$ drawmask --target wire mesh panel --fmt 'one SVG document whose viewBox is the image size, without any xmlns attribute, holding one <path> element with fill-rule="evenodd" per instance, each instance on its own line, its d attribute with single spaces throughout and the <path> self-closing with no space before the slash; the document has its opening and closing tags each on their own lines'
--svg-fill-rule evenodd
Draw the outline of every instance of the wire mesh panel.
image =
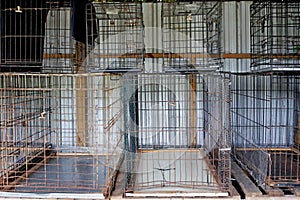
<svg viewBox="0 0 300 200">
<path fill-rule="evenodd" d="M 257 0 L 251 6 L 251 24 L 250 22 L 251 30 L 251 69 L 254 71 L 299 71 L 300 31 L 299 22 L 300 24 L 300 3 L 297 1 L 265 1 Z"/>
<path fill-rule="evenodd" d="M 299 170 L 299 130 L 298 132 L 299 123 L 298 119 L 299 113 L 299 76 L 276 76 L 278 75 L 260 76 L 250 75 L 244 76 L 240 76 L 234 76 L 233 80 L 234 84 L 232 91 L 233 95 L 232 117 L 232 128 L 236 133 L 233 138 L 234 154 L 242 164 L 249 169 L 255 178 L 257 183 L 261 185 L 270 184 L 268 185 L 283 186 L 292 185 L 299 182 L 300 175 Z"/>
<path fill-rule="evenodd" d="M 70 33 L 71 27 L 70 19 L 71 14 L 70 3 L 60 0 L 36 0 L 28 1 L 12 0 L 1 1 L 0 8 L 1 22 L 0 39 L 1 37 L 0 68 L 1 71 L 40 71 L 43 66 L 47 68 L 69 68 L 71 64 L 70 59 L 72 57 L 70 52 L 71 44 L 71 37 Z"/>
<path fill-rule="evenodd" d="M 267 150 L 262 147 L 261 147 L 254 143 L 251 139 L 244 136 L 244 132 L 241 132 L 233 131 L 232 137 L 233 143 L 232 145 L 233 149 L 232 151 L 234 159 L 238 162 L 242 168 L 248 171 L 254 179 L 255 183 L 260 187 L 264 188 L 266 186 L 266 182 L 268 179 L 269 172 L 271 165 L 271 159 L 270 155 L 267 151 Z"/>
<path fill-rule="evenodd" d="M 220 2 L 216 1 L 202 1 L 200 2 L 192 1 L 188 2 L 164 3 L 162 10 L 162 34 L 164 57 L 164 64 L 165 70 L 173 69 L 183 71 L 208 70 L 215 70 L 219 68 L 221 64 L 220 56 L 221 46 L 221 42 L 220 38 L 222 17 L 222 6 Z"/>
<path fill-rule="evenodd" d="M 74 48 L 74 41 L 71 30 L 73 29 L 72 24 L 72 15 L 74 15 L 71 5 L 70 0 L 61 0 L 55 3 L 53 1 L 50 5 L 50 10 L 48 11 L 47 18 L 45 26 L 45 33 L 43 55 L 43 72 L 56 73 L 67 73 L 74 72 Z"/>
<path fill-rule="evenodd" d="M 9 182 L 13 183 L 19 179 L 24 175 L 25 168 L 30 169 L 37 163 L 43 161 L 42 157 L 46 156 L 50 156 L 53 152 L 52 144 L 50 143 L 52 133 L 50 128 L 49 115 L 51 109 L 49 105 L 49 91 L 45 90 L 44 91 L 34 90 L 33 88 L 38 86 L 39 82 L 38 77 L 29 77 L 32 79 L 27 79 L 23 76 L 16 76 L 14 78 L 7 76 L 1 76 L 1 157 L 1 189 L 6 189 Z M 41 83 L 40 87 L 44 87 L 45 83 Z M 22 165 L 26 162 L 27 162 L 27 166 Z"/>
<path fill-rule="evenodd" d="M 193 192 L 204 196 L 213 191 L 218 196 L 227 196 L 230 191 L 230 159 L 229 102 L 229 84 L 228 80 L 216 75 L 197 75 L 192 78 L 188 75 L 174 74 L 150 74 L 128 75 L 124 78 L 126 93 L 122 96 L 129 101 L 124 113 L 127 117 L 129 123 L 125 132 L 125 183 L 126 195 L 130 196 L 130 191 L 134 191 L 133 195 L 139 193 L 171 192 L 178 191 L 189 193 Z"/>
<path fill-rule="evenodd" d="M 85 74 L 79 75 L 52 75 L 2 74 L 0 80 L 1 89 L 0 108 L 0 138 L 1 142 L 0 161 L 0 184 L 1 191 L 20 192 L 49 193 L 100 193 L 109 194 L 112 186 L 112 181 L 114 174 L 122 160 L 123 138 L 120 130 L 123 126 L 122 105 L 120 97 L 122 82 L 119 76 L 99 75 L 89 76 Z"/>
<path fill-rule="evenodd" d="M 139 71 L 143 70 L 144 52 L 144 31 L 142 7 L 142 3 L 112 2 L 107 3 L 94 3 L 87 5 L 87 25 L 91 25 L 91 30 L 87 30 L 87 35 L 90 39 L 91 43 L 88 48 L 89 55 L 86 61 L 87 70 L 92 71 L 103 71 L 103 70 L 111 72 L 125 72 L 130 70 Z M 97 36 L 92 32 L 97 31 Z"/>
</svg>

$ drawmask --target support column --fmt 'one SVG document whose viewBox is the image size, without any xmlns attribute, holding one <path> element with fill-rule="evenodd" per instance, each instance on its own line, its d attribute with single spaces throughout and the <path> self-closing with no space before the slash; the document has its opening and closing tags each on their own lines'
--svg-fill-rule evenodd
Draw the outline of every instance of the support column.
<svg viewBox="0 0 300 200">
<path fill-rule="evenodd" d="M 88 101 L 87 96 L 88 98 L 87 89 L 87 76 L 77 76 L 76 79 L 76 113 L 77 125 L 76 144 L 79 146 L 83 146 L 83 147 L 87 146 L 88 126 L 88 116 L 87 118 L 88 112 Z"/>
<path fill-rule="evenodd" d="M 197 90 L 197 76 L 195 73 L 191 73 L 189 78 L 190 96 L 190 109 L 189 113 L 190 117 L 189 124 L 190 122 L 190 130 L 191 142 L 190 146 L 195 148 L 197 145 L 197 98 L 196 94 Z M 195 57 L 192 57 L 191 62 L 192 66 L 193 65 L 197 62 L 196 61 Z"/>
</svg>

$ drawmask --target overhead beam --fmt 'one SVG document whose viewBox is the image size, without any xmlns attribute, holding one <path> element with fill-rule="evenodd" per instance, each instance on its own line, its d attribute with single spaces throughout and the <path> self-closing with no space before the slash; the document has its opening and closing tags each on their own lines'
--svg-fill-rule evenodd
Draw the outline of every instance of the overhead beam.
<svg viewBox="0 0 300 200">
<path fill-rule="evenodd" d="M 264 54 L 252 55 L 249 53 L 224 53 L 220 55 L 222 59 L 249 59 L 253 58 L 257 59 L 261 58 L 261 59 L 265 58 L 278 59 L 300 59 L 300 55 L 284 55 L 278 54 L 270 55 Z M 146 53 L 144 58 L 186 58 L 190 59 L 201 58 L 206 58 L 210 57 L 213 58 L 217 58 L 217 54 L 205 54 L 201 53 L 193 54 L 188 54 L 162 53 Z M 142 54 L 93 54 L 98 58 L 140 58 Z M 44 54 L 44 59 L 66 59 L 75 58 L 74 54 Z"/>
</svg>

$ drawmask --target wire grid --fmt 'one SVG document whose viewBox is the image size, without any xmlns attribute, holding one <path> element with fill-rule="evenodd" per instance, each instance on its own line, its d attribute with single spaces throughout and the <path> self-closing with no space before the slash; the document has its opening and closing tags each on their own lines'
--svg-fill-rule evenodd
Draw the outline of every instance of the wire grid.
<svg viewBox="0 0 300 200">
<path fill-rule="evenodd" d="M 144 29 L 142 7 L 142 3 L 113 2 L 105 3 L 94 3 L 87 5 L 87 25 L 90 25 L 92 31 L 87 32 L 87 36 L 91 39 L 91 43 L 88 48 L 88 56 L 85 65 L 88 71 L 96 72 L 99 71 L 118 72 L 137 71 L 143 70 L 144 54 Z M 93 35 L 93 30 L 97 31 L 98 35 Z M 93 23 L 95 19 L 97 23 Z"/>
<path fill-rule="evenodd" d="M 129 122 L 127 131 L 125 135 L 125 192 L 165 191 L 172 191 L 177 188 L 190 192 L 195 189 L 208 188 L 212 190 L 230 192 L 231 185 L 230 180 L 230 128 L 229 104 L 230 100 L 229 83 L 227 79 L 217 75 L 203 75 L 197 74 L 184 75 L 172 73 L 168 74 L 150 74 L 128 75 L 123 79 L 126 86 L 126 91 L 122 98 L 130 100 L 125 113 Z"/>
<path fill-rule="evenodd" d="M 299 101 L 299 76 L 261 75 L 238 75 L 233 78 L 234 82 L 232 92 L 233 99 L 232 110 L 232 128 L 236 135 L 233 139 L 234 153 L 237 158 L 245 167 L 249 168 L 250 173 L 254 176 L 257 182 L 262 185 L 277 185 L 289 183 L 299 183 L 299 135 L 298 131 Z M 271 166 L 267 163 L 271 161 Z"/>
<path fill-rule="evenodd" d="M 251 33 L 251 70 L 260 72 L 267 71 L 299 71 L 300 32 L 300 28 L 299 24 L 300 20 L 300 3 L 297 1 L 263 1 L 259 0 L 254 2 L 251 6 L 251 17 L 250 21 Z"/>
<path fill-rule="evenodd" d="M 1 44 L 0 62 L 1 66 L 0 71 L 41 71 L 42 67 L 53 70 L 55 69 L 60 72 L 64 69 L 70 72 L 72 54 L 71 25 L 70 21 L 71 15 L 70 3 L 64 1 L 52 0 L 38 0 L 26 1 L 13 0 L 9 1 L 3 1 L 0 6 L 1 24 L 2 24 L 0 32 Z"/>
<path fill-rule="evenodd" d="M 271 161 L 271 157 L 267 150 L 257 145 L 251 140 L 250 139 L 243 136 L 243 132 L 239 132 L 233 131 L 232 138 L 233 142 L 232 146 L 233 148 L 232 153 L 235 160 L 239 163 L 241 167 L 249 172 L 254 179 L 257 185 L 263 188 L 265 188 L 266 184 L 265 184 L 269 177 L 268 178 L 270 168 L 272 163 Z"/>
<path fill-rule="evenodd" d="M 43 53 L 43 73 L 69 73 L 74 72 L 74 61 L 76 64 L 76 60 L 74 60 L 75 42 L 71 34 L 72 30 L 72 14 L 71 1 L 67 0 L 63 1 L 61 0 L 55 3 L 51 2 L 51 6 L 48 12 L 45 30 L 44 46 Z"/>
<path fill-rule="evenodd" d="M 222 6 L 220 2 L 216 1 L 212 1 L 208 2 L 204 1 L 198 2 L 193 1 L 189 2 L 163 3 L 162 14 L 162 41 L 164 54 L 164 61 L 163 63 L 165 70 L 194 71 L 197 70 L 215 70 L 219 68 L 221 64 L 221 42 L 220 37 L 221 33 L 222 13 Z"/>
<path fill-rule="evenodd" d="M 122 81 L 119 76 L 94 74 L 90 75 L 85 74 L 77 75 L 33 74 L 1 74 L 0 123 L 1 146 L 0 169 L 1 191 L 42 193 L 46 192 L 53 193 L 107 193 L 112 186 L 111 180 L 122 159 L 123 143 L 121 131 L 123 124 L 121 112 L 122 106 L 120 96 Z"/>
</svg>

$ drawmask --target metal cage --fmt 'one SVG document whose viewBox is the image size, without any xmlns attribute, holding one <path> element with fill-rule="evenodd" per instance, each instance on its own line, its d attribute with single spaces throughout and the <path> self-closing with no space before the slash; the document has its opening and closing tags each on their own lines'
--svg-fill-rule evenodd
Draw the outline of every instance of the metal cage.
<svg viewBox="0 0 300 200">
<path fill-rule="evenodd" d="M 156 195 L 158 191 L 170 196 L 174 195 L 174 191 L 186 193 L 182 195 L 209 196 L 212 192 L 216 196 L 229 196 L 231 191 L 230 172 L 230 156 L 231 144 L 230 139 L 229 80 L 219 75 L 209 74 L 202 75 L 198 74 L 183 75 L 178 73 L 165 74 L 148 74 L 128 75 L 124 77 L 125 92 L 122 97 L 128 102 L 124 107 L 124 121 L 129 121 L 124 130 L 125 158 L 124 163 L 125 173 L 124 177 L 126 196 L 143 195 L 147 196 Z"/>
<path fill-rule="evenodd" d="M 297 1 L 264 1 L 258 0 L 253 3 L 250 8 L 251 12 L 250 24 L 251 36 L 251 70 L 258 72 L 277 71 L 281 72 L 286 71 L 299 71 L 300 67 L 299 57 L 300 47 L 300 3 Z"/>
<path fill-rule="evenodd" d="M 221 2 L 215 1 L 204 1 L 198 2 L 194 1 L 188 2 L 179 2 L 173 3 L 163 3 L 162 14 L 162 40 L 164 56 L 164 60 L 163 63 L 165 70 L 173 70 L 190 72 L 202 70 L 215 70 L 221 68 L 221 40 L 222 8 Z"/>
<path fill-rule="evenodd" d="M 0 190 L 17 193 L 68 193 L 76 198 L 82 193 L 89 195 L 95 194 L 94 198 L 99 198 L 104 195 L 109 195 L 113 187 L 113 182 L 116 170 L 118 170 L 123 158 L 123 137 L 121 132 L 123 125 L 121 94 L 122 79 L 117 75 L 97 74 L 89 75 L 85 74 L 75 75 L 31 74 L 0 74 L 0 142 L 1 146 L 0 155 Z"/>
<path fill-rule="evenodd" d="M 56 0 L 33 0 L 29 1 L 9 0 L 1 1 L 0 10 L 1 21 L 0 40 L 1 51 L 0 52 L 0 71 L 30 71 L 39 72 L 45 69 L 49 72 L 57 72 L 72 71 L 73 45 L 71 34 L 71 6 L 70 1 Z"/>
<path fill-rule="evenodd" d="M 233 82 L 232 93 L 233 104 L 232 105 L 232 113 L 233 147 L 233 153 L 235 157 L 252 175 L 257 183 L 261 186 L 292 187 L 299 185 L 300 175 L 299 171 L 300 157 L 299 148 L 300 144 L 299 125 L 299 76 L 260 75 L 237 75 L 232 78 Z"/>
<path fill-rule="evenodd" d="M 87 36 L 90 41 L 88 48 L 88 52 L 87 59 L 85 63 L 86 71 L 95 72 L 104 71 L 114 73 L 121 73 L 129 71 L 142 71 L 144 62 L 144 31 L 142 7 L 142 3 L 114 2 L 110 2 L 106 3 L 92 3 L 87 5 L 86 13 L 87 25 L 91 25 L 91 28 L 87 30 Z"/>
</svg>

